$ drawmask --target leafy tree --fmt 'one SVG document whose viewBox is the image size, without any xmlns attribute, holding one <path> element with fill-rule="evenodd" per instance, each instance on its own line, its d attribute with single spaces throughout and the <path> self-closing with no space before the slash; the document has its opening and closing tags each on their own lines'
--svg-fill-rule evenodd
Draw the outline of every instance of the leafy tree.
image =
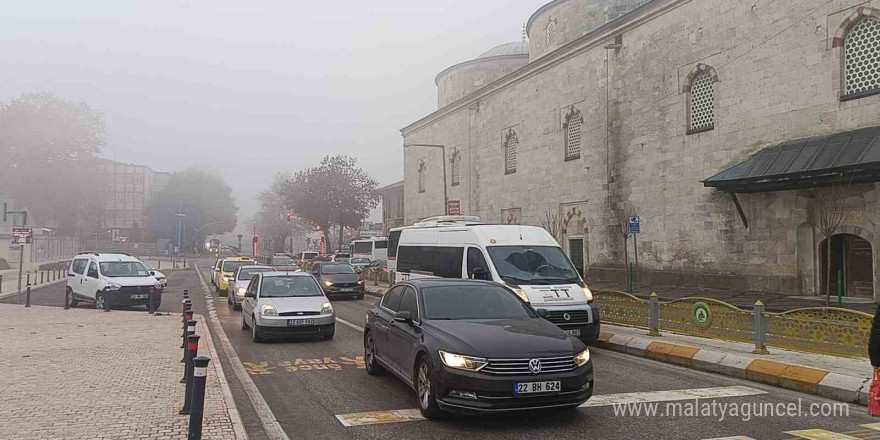
<svg viewBox="0 0 880 440">
<path fill-rule="evenodd" d="M 0 162 L 0 191 L 16 200 L 18 206 L 27 206 L 41 225 L 54 226 L 65 234 L 73 234 L 79 229 L 93 229 L 100 226 L 100 219 L 86 218 L 91 214 L 102 212 L 102 191 L 106 186 L 101 180 L 97 157 L 104 140 L 104 116 L 83 103 L 72 103 L 50 93 L 28 93 L 0 105 L 0 155 L 4 160 Z"/>
<path fill-rule="evenodd" d="M 257 230 L 260 236 L 260 248 L 267 252 L 284 252 L 287 248 L 287 243 L 289 236 L 304 233 L 308 229 L 298 220 L 287 218 L 288 211 L 285 207 L 283 198 L 281 194 L 284 185 L 291 177 L 289 173 L 280 173 L 275 176 L 273 184 L 259 195 L 260 209 L 254 219 L 257 223 Z"/>
<path fill-rule="evenodd" d="M 319 227 L 328 234 L 331 226 L 339 226 L 339 248 L 341 248 L 344 240 L 343 228 L 348 227 L 356 227 L 378 203 L 379 198 L 375 191 L 379 184 L 358 166 L 356 159 L 346 156 L 325 156 L 319 166 L 296 173 L 294 177 L 282 183 L 280 193 L 286 206 L 294 211 L 297 215 Z"/>
<path fill-rule="evenodd" d="M 201 240 L 206 236 L 212 234 L 220 234 L 232 231 L 236 226 L 238 209 L 233 200 L 231 188 L 220 178 L 195 168 L 190 168 L 183 172 L 172 175 L 167 185 L 153 197 L 147 209 L 147 227 L 151 235 L 157 238 L 177 239 L 178 212 L 185 214 L 182 222 L 185 228 L 186 243 L 201 250 Z M 195 228 L 202 228 L 199 232 Z"/>
</svg>

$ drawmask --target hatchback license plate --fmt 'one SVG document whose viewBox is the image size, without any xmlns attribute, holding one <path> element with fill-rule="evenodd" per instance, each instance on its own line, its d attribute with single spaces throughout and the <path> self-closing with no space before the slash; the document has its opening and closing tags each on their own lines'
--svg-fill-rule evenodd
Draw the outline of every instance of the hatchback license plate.
<svg viewBox="0 0 880 440">
<path fill-rule="evenodd" d="M 290 326 L 300 326 L 313 325 L 314 323 L 313 319 L 288 319 L 287 321 L 287 325 Z"/>
<path fill-rule="evenodd" d="M 581 330 L 579 329 L 572 329 L 568 330 L 565 330 L 567 334 L 574 336 L 580 336 L 581 334 Z"/>
<path fill-rule="evenodd" d="M 341 291 L 344 292 L 352 292 L 355 290 L 352 288 L 342 288 Z"/>
<path fill-rule="evenodd" d="M 148 298 L 149 295 L 147 294 L 133 294 L 132 296 L 131 294 L 131 299 L 144 299 Z"/>
<path fill-rule="evenodd" d="M 515 395 L 534 393 L 551 392 L 557 392 L 561 391 L 561 381 L 546 381 L 542 382 L 537 382 L 515 383 L 513 389 Z"/>
</svg>

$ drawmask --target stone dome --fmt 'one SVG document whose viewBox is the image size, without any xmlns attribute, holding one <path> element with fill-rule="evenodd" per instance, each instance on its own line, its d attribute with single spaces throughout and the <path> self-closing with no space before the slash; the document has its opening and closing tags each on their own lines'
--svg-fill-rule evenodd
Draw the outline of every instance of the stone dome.
<svg viewBox="0 0 880 440">
<path fill-rule="evenodd" d="M 518 41 L 516 42 L 508 43 L 497 46 L 483 53 L 475 59 L 481 59 L 502 56 L 528 56 L 529 52 L 529 45 L 527 41 Z"/>
</svg>

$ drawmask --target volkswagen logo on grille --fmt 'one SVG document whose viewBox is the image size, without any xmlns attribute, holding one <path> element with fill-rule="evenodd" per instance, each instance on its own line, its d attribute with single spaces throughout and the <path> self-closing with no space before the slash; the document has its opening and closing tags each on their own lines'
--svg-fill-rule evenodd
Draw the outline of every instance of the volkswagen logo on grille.
<svg viewBox="0 0 880 440">
<path fill-rule="evenodd" d="M 563 318 L 566 321 L 570 321 L 571 319 L 571 315 L 568 313 L 564 313 Z"/>
<path fill-rule="evenodd" d="M 535 374 L 540 373 L 542 366 L 541 361 L 538 359 L 531 359 L 528 364 L 530 371 Z"/>
</svg>

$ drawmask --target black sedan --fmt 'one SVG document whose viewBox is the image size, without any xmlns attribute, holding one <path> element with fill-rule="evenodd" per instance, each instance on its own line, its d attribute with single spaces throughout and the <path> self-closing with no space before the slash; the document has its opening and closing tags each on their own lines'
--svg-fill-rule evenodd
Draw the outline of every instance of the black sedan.
<svg viewBox="0 0 880 440">
<path fill-rule="evenodd" d="M 441 279 L 432 278 L 406 281 L 396 285 L 384 295 L 379 305 L 368 311 L 364 339 L 366 371 L 372 376 L 390 371 L 417 391 L 420 409 L 425 418 L 437 418 L 444 411 L 467 413 L 482 413 L 552 407 L 575 408 L 589 399 L 593 392 L 593 371 L 589 351 L 582 342 L 541 317 L 507 288 L 489 281 Z"/>
<path fill-rule="evenodd" d="M 364 283 L 360 276 L 349 263 L 326 262 L 314 263 L 311 273 L 319 283 L 327 297 L 340 296 L 352 296 L 358 299 L 363 299 L 364 295 Z"/>
</svg>

